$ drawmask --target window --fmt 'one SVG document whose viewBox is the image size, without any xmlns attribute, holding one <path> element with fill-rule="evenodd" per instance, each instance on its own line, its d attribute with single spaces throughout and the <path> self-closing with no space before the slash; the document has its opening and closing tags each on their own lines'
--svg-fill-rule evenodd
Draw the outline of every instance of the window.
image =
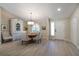
<svg viewBox="0 0 79 59">
<path fill-rule="evenodd" d="M 55 35 L 54 28 L 55 30 L 54 24 L 53 20 L 52 22 L 51 20 L 51 36 L 54 36 Z"/>
<path fill-rule="evenodd" d="M 16 25 L 16 31 L 20 31 L 20 24 L 18 22 Z"/>
<path fill-rule="evenodd" d="M 34 24 L 32 27 L 32 32 L 40 32 L 40 28 L 38 24 Z"/>
</svg>

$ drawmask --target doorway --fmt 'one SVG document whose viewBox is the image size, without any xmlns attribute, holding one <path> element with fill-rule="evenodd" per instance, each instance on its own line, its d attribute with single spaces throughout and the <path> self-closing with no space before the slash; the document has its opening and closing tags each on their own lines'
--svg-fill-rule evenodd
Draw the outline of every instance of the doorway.
<svg viewBox="0 0 79 59">
<path fill-rule="evenodd" d="M 55 21 L 53 20 L 49 20 L 49 39 L 51 40 L 55 39 L 55 30 L 56 32 L 55 27 Z"/>
</svg>

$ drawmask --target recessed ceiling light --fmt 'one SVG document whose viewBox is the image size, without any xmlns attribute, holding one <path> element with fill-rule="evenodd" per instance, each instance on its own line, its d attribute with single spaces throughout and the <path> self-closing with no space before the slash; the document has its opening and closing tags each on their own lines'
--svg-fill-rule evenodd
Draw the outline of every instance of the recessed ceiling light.
<svg viewBox="0 0 79 59">
<path fill-rule="evenodd" d="M 61 11 L 61 8 L 58 8 L 57 11 Z"/>
</svg>

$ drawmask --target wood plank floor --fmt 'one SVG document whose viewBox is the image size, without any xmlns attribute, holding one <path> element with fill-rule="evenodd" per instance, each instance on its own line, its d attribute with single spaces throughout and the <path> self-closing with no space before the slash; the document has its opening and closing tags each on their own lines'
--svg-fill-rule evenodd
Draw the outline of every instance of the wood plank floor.
<svg viewBox="0 0 79 59">
<path fill-rule="evenodd" d="M 74 45 L 70 43 L 65 41 L 55 40 L 51 40 L 47 41 L 43 41 L 39 44 L 27 44 L 21 45 L 21 42 L 19 41 L 15 41 L 7 43 L 5 43 L 1 45 L 0 46 L 0 55 L 3 56 L 79 56 L 79 51 Z"/>
</svg>

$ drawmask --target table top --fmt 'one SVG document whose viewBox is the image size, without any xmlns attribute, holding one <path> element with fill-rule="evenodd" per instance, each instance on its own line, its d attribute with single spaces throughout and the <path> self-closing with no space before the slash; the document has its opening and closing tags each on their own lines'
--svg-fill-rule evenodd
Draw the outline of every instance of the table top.
<svg viewBox="0 0 79 59">
<path fill-rule="evenodd" d="M 35 33 L 31 33 L 27 35 L 30 37 L 36 37 L 38 35 Z"/>
</svg>

